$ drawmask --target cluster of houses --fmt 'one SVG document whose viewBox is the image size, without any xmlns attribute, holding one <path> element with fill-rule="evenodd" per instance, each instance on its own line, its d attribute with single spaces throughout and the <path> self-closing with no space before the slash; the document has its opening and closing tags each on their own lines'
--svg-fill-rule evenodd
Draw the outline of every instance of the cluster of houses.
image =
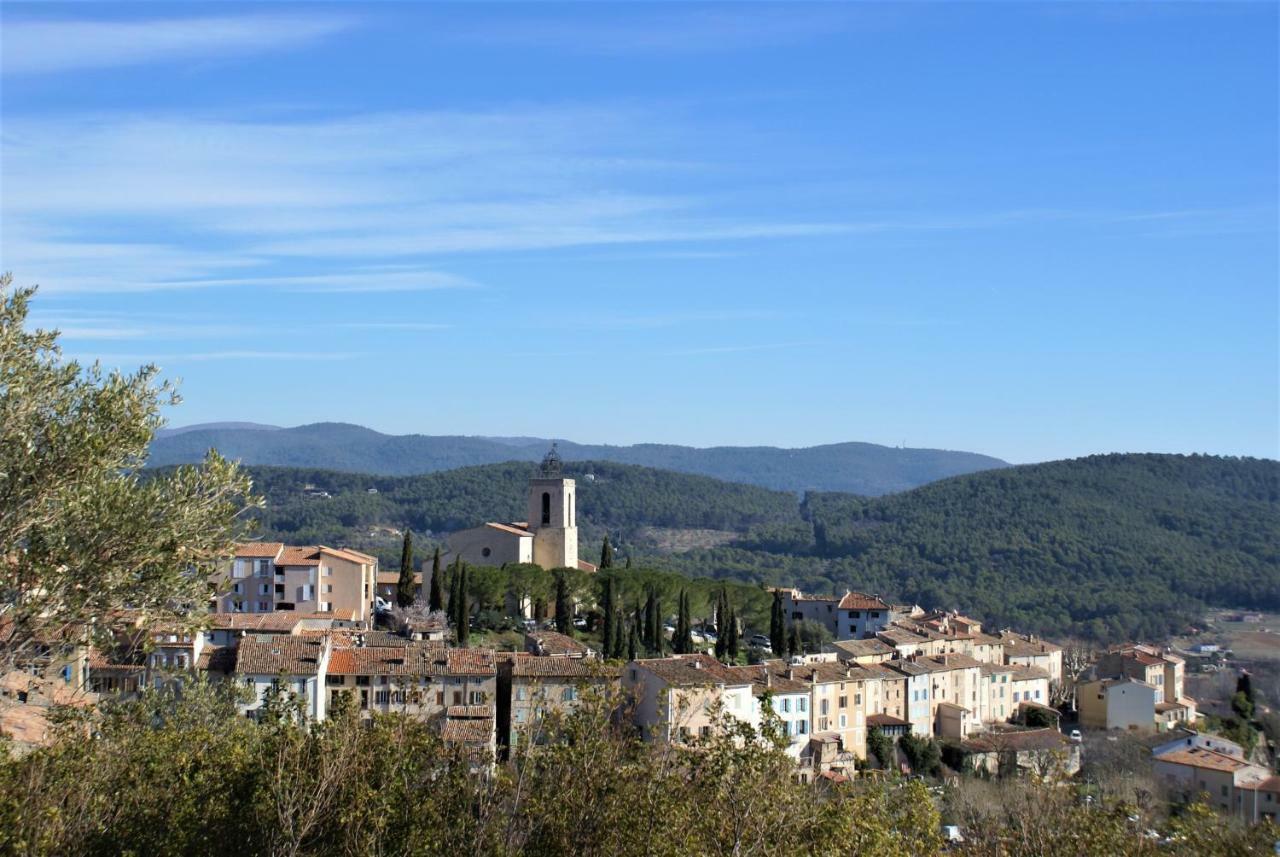
<svg viewBox="0 0 1280 857">
<path fill-rule="evenodd" d="M 785 588 L 776 592 L 788 620 L 821 623 L 837 641 L 821 652 L 738 667 L 702 653 L 608 663 L 582 641 L 548 630 L 530 631 L 520 652 L 453 647 L 446 621 L 429 616 L 394 633 L 376 628 L 377 605 L 399 581 L 398 573 L 379 572 L 377 558 L 352 549 L 270 543 L 241 544 L 212 581 L 209 622 L 200 630 L 152 628 L 127 613 L 114 617 L 110 643 L 54 641 L 0 681 L 0 728 L 22 744 L 40 744 L 46 727 L 38 712 L 50 704 L 92 704 L 103 696 L 126 696 L 199 674 L 242 687 L 241 713 L 258 718 L 267 702 L 287 690 L 302 717 L 321 722 L 340 706 L 352 706 L 363 716 L 399 712 L 437 725 L 444 742 L 462 748 L 483 768 L 514 745 L 545 740 L 551 715 L 572 711 L 593 688 L 618 702 L 612 716 L 629 718 L 647 741 L 690 742 L 735 720 L 758 731 L 767 722 L 775 724 L 802 779 L 850 777 L 882 743 L 908 736 L 945 738 L 950 764 L 998 773 L 1011 766 L 1046 778 L 1072 775 L 1080 766 L 1080 734 L 1063 735 L 1051 695 L 1064 685 L 1063 647 L 1010 629 L 987 633 L 978 620 L 948 611 L 929 612 L 854 591 L 824 598 Z M 1183 728 L 1180 737 L 1155 749 L 1156 771 L 1172 785 L 1209 793 L 1223 808 L 1247 818 L 1274 817 L 1280 782 L 1228 741 L 1185 730 L 1197 720 L 1196 703 L 1185 695 L 1183 659 L 1156 647 L 1128 644 L 1106 651 L 1076 683 L 1081 727 L 1149 732 Z M 573 480 L 563 478 L 553 450 L 530 483 L 529 521 L 485 525 L 456 535 L 447 557 L 485 563 L 512 561 L 595 569 L 578 559 Z M 896 768 L 906 758 L 897 751 L 881 763 Z"/>
</svg>

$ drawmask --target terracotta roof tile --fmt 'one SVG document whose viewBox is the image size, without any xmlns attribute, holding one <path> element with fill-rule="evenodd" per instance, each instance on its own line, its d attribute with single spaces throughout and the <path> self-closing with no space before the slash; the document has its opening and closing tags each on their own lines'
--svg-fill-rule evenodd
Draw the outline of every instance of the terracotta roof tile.
<svg viewBox="0 0 1280 857">
<path fill-rule="evenodd" d="M 510 660 L 512 676 L 532 678 L 540 677 L 555 678 L 595 678 L 603 680 L 616 681 L 621 673 L 621 667 L 607 664 L 593 659 L 537 656 L 525 653 L 516 653 L 515 657 Z"/>
<path fill-rule="evenodd" d="M 445 743 L 471 745 L 488 745 L 494 740 L 494 726 L 492 721 L 467 719 L 447 719 L 444 724 L 442 730 L 442 738 Z"/>
<path fill-rule="evenodd" d="M 257 542 L 240 544 L 236 547 L 234 555 L 237 558 L 275 558 L 285 546 L 280 542 Z"/>
<path fill-rule="evenodd" d="M 275 636 L 264 638 L 249 636 L 241 640 L 237 648 L 236 672 L 244 674 L 267 675 L 283 674 L 288 675 L 314 675 L 318 673 L 320 659 L 325 641 L 309 637 Z"/>
<path fill-rule="evenodd" d="M 548 656 L 577 657 L 585 657 L 591 651 L 589 647 L 581 642 L 569 636 L 553 631 L 533 631 L 525 634 L 526 647 L 533 653 Z"/>
<path fill-rule="evenodd" d="M 1175 750 L 1155 757 L 1157 761 L 1179 764 L 1195 767 L 1226 772 L 1233 772 L 1246 768 L 1253 767 L 1250 763 L 1238 758 L 1205 748 L 1193 747 L 1192 748 Z"/>
<path fill-rule="evenodd" d="M 750 684 L 751 680 L 731 671 L 712 656 L 701 654 L 690 654 L 658 659 L 639 659 L 632 662 L 672 686 L 690 687 L 722 685 L 735 686 Z"/>
</svg>

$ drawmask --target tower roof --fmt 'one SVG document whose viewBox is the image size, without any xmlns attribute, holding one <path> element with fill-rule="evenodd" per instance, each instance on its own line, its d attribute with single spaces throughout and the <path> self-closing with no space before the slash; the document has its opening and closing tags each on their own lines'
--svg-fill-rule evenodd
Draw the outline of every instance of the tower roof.
<svg viewBox="0 0 1280 857">
<path fill-rule="evenodd" d="M 544 457 L 539 468 L 539 475 L 544 478 L 556 478 L 562 476 L 562 460 L 557 449 L 557 444 L 553 442 L 551 448 Z"/>
</svg>

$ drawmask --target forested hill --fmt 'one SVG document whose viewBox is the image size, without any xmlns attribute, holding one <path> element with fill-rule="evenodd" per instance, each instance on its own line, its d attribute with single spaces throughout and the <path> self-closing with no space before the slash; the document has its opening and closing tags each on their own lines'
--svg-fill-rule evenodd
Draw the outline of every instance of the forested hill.
<svg viewBox="0 0 1280 857">
<path fill-rule="evenodd" d="M 250 467 L 255 489 L 267 502 L 260 518 L 264 534 L 294 543 L 368 544 L 366 536 L 373 526 L 410 527 L 421 535 L 441 534 L 491 521 L 513 521 L 526 519 L 528 482 L 536 467 L 524 462 L 507 462 L 410 477 L 388 477 L 294 468 Z M 643 527 L 745 531 L 756 525 L 800 521 L 796 496 L 754 486 L 721 482 L 705 477 L 606 462 L 572 462 L 565 465 L 565 474 L 577 480 L 577 519 L 586 539 L 595 539 L 607 529 L 618 542 Z M 590 557 L 593 550 L 584 542 L 583 557 Z"/>
<path fill-rule="evenodd" d="M 1199 618 L 1204 605 L 1280 608 L 1280 462 L 1267 460 L 1145 454 L 1096 456 L 961 476 L 893 496 L 867 499 L 835 494 L 811 494 L 805 499 L 803 523 L 760 525 L 740 548 L 695 552 L 676 560 L 683 568 L 743 579 L 792 580 L 812 590 L 862 588 L 926 604 L 964 609 L 991 621 L 1057 635 L 1078 634 L 1103 639 L 1162 636 Z"/>
<path fill-rule="evenodd" d="M 284 429 L 250 424 L 212 424 L 160 432 L 149 449 L 152 467 L 199 461 L 210 447 L 245 464 L 315 468 L 387 475 L 415 475 L 468 466 L 513 461 L 540 461 L 551 443 L 545 439 L 408 435 L 392 436 L 350 424 L 322 423 Z M 1006 465 L 998 459 L 972 453 L 925 449 L 900 449 L 865 443 L 844 443 L 797 449 L 766 447 L 722 447 L 706 448 L 653 444 L 626 446 L 588 445 L 560 441 L 562 456 L 577 461 L 606 461 L 652 467 L 790 491 L 824 490 L 876 495 L 909 489 L 941 478 Z"/>
</svg>

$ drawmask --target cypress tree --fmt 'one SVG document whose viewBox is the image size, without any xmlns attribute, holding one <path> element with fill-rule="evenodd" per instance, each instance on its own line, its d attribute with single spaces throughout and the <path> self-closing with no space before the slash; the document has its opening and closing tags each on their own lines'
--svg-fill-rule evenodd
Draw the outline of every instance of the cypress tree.
<svg viewBox="0 0 1280 857">
<path fill-rule="evenodd" d="M 686 652 L 690 652 L 694 651 L 694 611 L 689 604 L 689 591 L 686 590 L 684 607 L 685 613 L 685 631 L 681 638 L 680 645 Z"/>
<path fill-rule="evenodd" d="M 663 629 L 663 619 L 661 599 L 659 595 L 655 592 L 651 623 L 651 632 L 653 639 L 653 648 L 658 656 L 662 656 L 665 652 L 665 637 Z"/>
<path fill-rule="evenodd" d="M 785 612 L 780 591 L 775 590 L 771 610 L 770 638 L 772 651 L 778 655 L 783 655 L 786 644 L 786 629 Z"/>
<path fill-rule="evenodd" d="M 432 565 L 429 595 L 429 609 L 434 612 L 443 609 L 444 604 L 441 579 L 442 572 L 440 558 L 440 549 L 438 545 L 435 549 Z"/>
<path fill-rule="evenodd" d="M 467 582 L 467 573 L 465 565 L 461 565 L 458 575 L 458 583 L 457 598 L 458 602 L 457 623 L 455 634 L 458 644 L 465 647 L 469 640 L 469 616 L 470 612 L 468 603 Z"/>
<path fill-rule="evenodd" d="M 793 657 L 797 655 L 803 654 L 803 647 L 798 627 L 794 622 L 790 628 L 790 632 L 787 646 L 789 655 Z"/>
<path fill-rule="evenodd" d="M 651 586 L 648 591 L 640 627 L 644 644 L 650 651 L 658 647 L 653 634 L 655 605 L 655 593 Z"/>
<path fill-rule="evenodd" d="M 406 529 L 403 538 L 400 571 L 397 589 L 397 602 L 400 607 L 410 607 L 417 599 L 417 588 L 413 566 L 413 550 L 411 530 Z"/>
<path fill-rule="evenodd" d="M 562 634 L 572 635 L 572 605 L 570 600 L 567 581 L 563 573 L 556 574 L 555 587 L 555 622 L 557 631 Z"/>
<path fill-rule="evenodd" d="M 616 602 L 615 583 L 613 577 L 609 576 L 603 583 L 602 611 L 603 615 L 603 626 L 601 638 L 601 652 L 607 658 L 612 656 L 615 633 L 616 609 Z"/>
<path fill-rule="evenodd" d="M 627 657 L 628 661 L 635 661 L 639 656 L 640 643 L 639 636 L 635 623 L 633 622 L 630 627 L 630 631 L 628 639 L 628 646 Z"/>
<path fill-rule="evenodd" d="M 739 653 L 739 634 L 736 613 L 731 606 L 728 611 L 726 651 L 729 657 L 730 661 L 736 661 Z"/>
<path fill-rule="evenodd" d="M 719 593 L 714 613 L 716 640 L 714 650 L 716 658 L 723 661 L 727 653 L 727 612 L 728 612 L 726 591 L 722 588 Z"/>
<path fill-rule="evenodd" d="M 450 575 L 448 591 L 448 614 L 451 621 L 453 621 L 456 615 L 456 610 L 460 557 L 456 557 L 450 568 Z"/>
<path fill-rule="evenodd" d="M 623 612 L 619 610 L 614 623 L 614 637 L 612 647 L 612 656 L 615 660 L 624 658 L 626 654 L 627 638 L 625 628 L 625 621 Z"/>
<path fill-rule="evenodd" d="M 613 550 L 608 537 L 606 533 L 603 540 L 599 566 L 600 570 L 610 569 L 613 565 Z"/>
</svg>

